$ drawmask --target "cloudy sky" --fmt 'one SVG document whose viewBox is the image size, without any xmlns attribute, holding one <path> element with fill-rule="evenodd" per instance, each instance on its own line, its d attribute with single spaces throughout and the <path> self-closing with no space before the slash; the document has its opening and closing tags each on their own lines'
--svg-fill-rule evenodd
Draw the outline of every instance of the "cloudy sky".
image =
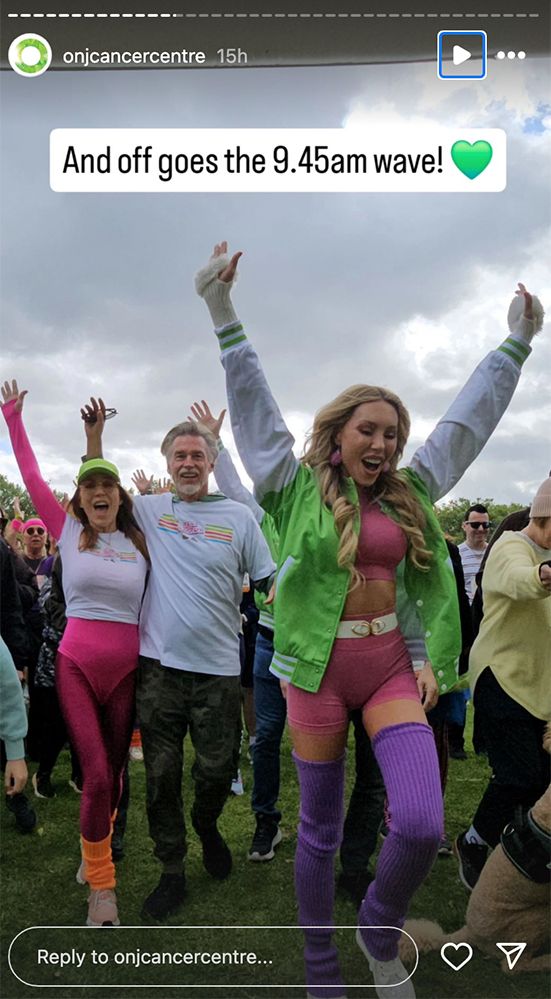
<svg viewBox="0 0 551 999">
<path fill-rule="evenodd" d="M 136 466 L 163 475 L 159 444 L 167 429 L 188 414 L 190 402 L 205 397 L 216 410 L 225 402 L 223 375 L 205 306 L 194 294 L 192 277 L 220 238 L 245 252 L 233 300 L 262 358 L 273 390 L 300 444 L 316 409 L 350 384 L 361 380 L 386 385 L 400 394 L 413 415 L 410 449 L 422 441 L 477 362 L 504 338 L 507 306 L 519 279 L 551 304 L 548 175 L 551 140 L 551 108 L 543 102 L 548 90 L 548 68 L 543 61 L 492 62 L 486 82 L 437 81 L 433 65 L 332 68 L 48 73 L 32 82 L 7 72 L 3 77 L 2 190 L 2 379 L 16 377 L 29 394 L 25 406 L 26 424 L 45 477 L 56 487 L 69 490 L 84 445 L 79 406 L 93 393 L 120 411 L 106 433 L 106 454 L 119 464 L 127 485 Z M 504 193 L 479 195 L 315 195 L 55 194 L 49 190 L 48 139 L 55 127 L 332 127 L 414 122 L 467 127 L 502 127 L 508 134 L 508 186 Z M 491 442 L 451 495 L 526 502 L 551 467 L 549 373 L 551 369 L 551 330 L 538 339 L 512 404 Z M 3 427 L 0 440 L 0 471 L 13 481 L 22 482 Z"/>
</svg>

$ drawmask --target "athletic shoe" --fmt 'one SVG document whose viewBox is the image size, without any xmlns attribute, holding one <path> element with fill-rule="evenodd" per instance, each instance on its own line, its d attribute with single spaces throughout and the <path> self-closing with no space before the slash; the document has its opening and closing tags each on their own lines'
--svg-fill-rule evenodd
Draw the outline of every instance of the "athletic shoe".
<svg viewBox="0 0 551 999">
<path fill-rule="evenodd" d="M 214 878 L 218 880 L 223 880 L 228 877 L 232 869 L 232 855 L 226 843 L 217 828 L 215 823 L 207 829 L 198 829 L 196 825 L 194 827 L 201 841 L 203 854 L 203 864 L 208 873 Z"/>
<path fill-rule="evenodd" d="M 459 876 L 461 881 L 468 891 L 472 891 L 477 883 L 481 872 L 486 862 L 488 853 L 488 846 L 466 841 L 466 831 L 457 837 L 453 845 L 453 852 L 457 859 L 459 864 Z"/>
<path fill-rule="evenodd" d="M 24 834 L 29 833 L 34 829 L 37 820 L 35 811 L 30 805 L 26 796 L 22 793 L 18 793 L 11 796 L 6 796 L 6 805 L 8 809 L 15 817 L 16 826 L 19 831 Z"/>
<path fill-rule="evenodd" d="M 275 855 L 275 848 L 281 841 L 282 835 L 277 821 L 266 815 L 258 814 L 256 820 L 256 829 L 247 858 L 252 861 L 269 861 L 273 859 Z"/>
<path fill-rule="evenodd" d="M 94 927 L 111 926 L 120 926 L 120 921 L 118 916 L 116 895 L 113 889 L 103 889 L 101 890 L 92 890 L 89 897 L 88 914 L 86 925 Z"/>
<path fill-rule="evenodd" d="M 83 885 L 87 884 L 86 872 L 85 861 L 83 857 L 80 864 L 76 874 L 76 880 L 78 884 Z"/>
<path fill-rule="evenodd" d="M 348 873 L 343 871 L 339 874 L 337 881 L 337 887 L 351 899 L 357 908 L 361 906 L 369 885 L 373 880 L 373 874 L 368 870 L 363 871 L 353 872 Z"/>
<path fill-rule="evenodd" d="M 242 796 L 244 793 L 244 787 L 241 772 L 242 771 L 238 770 L 236 775 L 232 781 L 231 786 L 231 793 L 235 796 Z"/>
<path fill-rule="evenodd" d="M 50 780 L 49 774 L 39 775 L 37 771 L 32 777 L 32 784 L 34 791 L 36 797 L 44 799 L 52 799 L 56 797 L 56 794 Z"/>
<path fill-rule="evenodd" d="M 438 849 L 438 856 L 451 856 L 453 852 L 452 844 L 449 838 L 444 834 L 440 842 Z"/>
<path fill-rule="evenodd" d="M 186 883 L 184 874 L 177 874 L 163 873 L 157 886 L 145 900 L 141 910 L 141 918 L 146 919 L 151 919 L 155 921 L 163 921 L 178 910 L 184 901 L 186 894 Z"/>
<path fill-rule="evenodd" d="M 358 928 L 356 932 L 356 942 L 367 959 L 373 976 L 376 994 L 381 999 L 416 999 L 415 992 L 412 981 L 408 976 L 408 972 L 400 960 L 396 958 L 390 961 L 378 961 L 370 954 Z"/>
<path fill-rule="evenodd" d="M 144 760 L 143 750 L 141 746 L 131 746 L 129 752 L 129 756 L 132 761 L 136 762 L 140 762 Z"/>
<path fill-rule="evenodd" d="M 71 779 L 68 782 L 69 786 L 78 794 L 82 794 L 83 788 L 82 775 L 72 775 Z"/>
</svg>

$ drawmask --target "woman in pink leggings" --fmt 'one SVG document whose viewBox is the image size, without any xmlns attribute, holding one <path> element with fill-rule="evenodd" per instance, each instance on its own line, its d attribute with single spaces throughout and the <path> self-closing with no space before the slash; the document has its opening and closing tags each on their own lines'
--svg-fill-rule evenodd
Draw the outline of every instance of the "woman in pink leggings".
<svg viewBox="0 0 551 999">
<path fill-rule="evenodd" d="M 404 637 L 415 616 L 423 627 L 420 657 L 430 660 L 441 692 L 456 684 L 461 640 L 455 583 L 444 539 L 433 510 L 433 503 L 449 491 L 484 445 L 511 399 L 537 323 L 533 318 L 531 298 L 521 285 L 510 316 L 511 335 L 482 361 L 442 420 L 405 469 L 398 467 L 409 433 L 409 417 L 401 400 L 387 389 L 355 384 L 319 411 L 301 461 L 293 453 L 294 440 L 286 427 L 259 362 L 231 303 L 230 290 L 240 253 L 229 259 L 222 243 L 196 279 L 196 288 L 208 305 L 222 354 L 234 438 L 259 502 L 274 519 L 281 539 L 276 583 L 274 656 L 271 667 L 286 689 L 289 721 L 301 794 L 295 877 L 300 923 L 304 927 L 306 980 L 310 999 L 344 999 L 346 993 L 332 936 L 334 857 L 342 836 L 344 768 L 349 712 L 359 708 L 385 782 L 392 820 L 371 885 L 360 909 L 357 943 L 368 960 L 379 999 L 415 999 L 414 987 L 397 955 L 401 928 L 412 896 L 431 868 L 443 831 L 443 807 L 435 742 L 424 712 Z M 335 333 L 335 353 L 342 358 L 346 343 L 339 328 Z"/>
<path fill-rule="evenodd" d="M 67 514 L 42 477 L 21 419 L 25 391 L 19 392 L 16 381 L 2 385 L 3 409 L 18 466 L 34 505 L 52 535 L 58 542 L 63 564 L 63 583 L 67 606 L 67 626 L 57 655 L 56 672 L 58 695 L 71 742 L 78 753 L 83 775 L 80 821 L 83 864 L 79 873 L 90 885 L 87 926 L 119 925 L 115 891 L 115 873 L 111 853 L 112 825 L 120 796 L 122 772 L 128 751 L 134 717 L 134 691 L 138 652 L 138 619 L 146 581 L 148 556 L 144 538 L 132 516 L 131 499 L 120 485 L 117 467 L 101 458 L 83 463 L 77 477 L 78 486 L 71 503 L 74 516 Z"/>
</svg>

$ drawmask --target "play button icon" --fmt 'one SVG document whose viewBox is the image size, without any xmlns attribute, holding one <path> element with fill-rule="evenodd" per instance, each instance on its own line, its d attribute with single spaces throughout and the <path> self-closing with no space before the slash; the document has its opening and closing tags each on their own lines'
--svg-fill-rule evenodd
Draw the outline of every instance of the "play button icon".
<svg viewBox="0 0 551 999">
<path fill-rule="evenodd" d="M 487 36 L 485 31 L 444 31 L 438 32 L 437 41 L 437 73 L 440 80 L 479 80 L 486 78 L 487 66 Z"/>
<path fill-rule="evenodd" d="M 459 45 L 454 45 L 453 48 L 453 57 L 452 55 L 454 65 L 459 65 L 463 63 L 471 58 L 471 52 Z"/>
</svg>

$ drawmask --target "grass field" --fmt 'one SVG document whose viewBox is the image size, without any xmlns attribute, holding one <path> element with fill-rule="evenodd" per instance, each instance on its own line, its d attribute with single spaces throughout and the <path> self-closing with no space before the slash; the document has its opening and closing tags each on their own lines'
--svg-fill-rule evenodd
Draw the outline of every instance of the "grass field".
<svg viewBox="0 0 551 999">
<path fill-rule="evenodd" d="M 251 767 L 243 760 L 246 795 L 228 800 L 220 826 L 234 854 L 234 871 L 226 883 L 215 883 L 204 871 L 197 839 L 191 830 L 186 871 L 190 895 L 179 913 L 164 927 L 145 926 L 138 915 L 144 898 L 157 882 L 160 868 L 152 855 L 145 814 L 143 763 L 131 763 L 131 800 L 124 858 L 117 866 L 121 930 L 84 930 L 87 893 L 74 879 L 79 860 L 77 796 L 69 786 L 68 754 L 63 754 L 53 775 L 58 797 L 51 801 L 37 800 L 29 791 L 39 819 L 33 835 L 21 837 L 4 807 L 1 814 L 2 944 L 0 999 L 77 999 L 84 996 L 96 999 L 296 999 L 304 999 L 301 933 L 297 930 L 293 878 L 293 861 L 298 800 L 294 770 L 287 741 L 283 751 L 282 789 L 283 839 L 273 863 L 253 864 L 245 859 L 254 825 L 250 809 Z M 505 976 L 495 962 L 475 952 L 473 959 L 457 974 L 443 963 L 438 953 L 422 957 L 414 979 L 418 999 L 543 999 L 550 994 L 547 975 Z M 467 900 L 453 858 L 439 858 L 427 880 L 413 900 L 410 915 L 434 919 L 450 932 L 462 926 Z M 487 763 L 470 752 L 467 762 L 451 762 L 446 805 L 447 832 L 451 837 L 465 827 L 472 815 L 488 776 Z M 149 951 L 172 953 L 196 949 L 256 952 L 265 965 L 225 968 L 134 966 L 127 962 Z M 374 989 L 361 984 L 371 981 L 365 960 L 354 943 L 352 928 L 337 931 L 343 970 L 349 986 L 349 999 L 375 999 Z M 45 964 L 44 955 L 74 950 L 86 954 L 82 968 Z M 356 914 L 352 903 L 337 895 L 335 917 L 336 926 L 353 927 Z M 184 790 L 188 814 L 191 801 L 189 769 L 193 751 L 189 745 Z M 11 948 L 11 971 L 7 953 L 16 935 L 30 926 L 38 928 L 19 936 Z M 171 987 L 185 982 L 194 984 L 192 988 Z M 224 930 L 219 927 L 248 927 L 242 930 Z"/>
</svg>

